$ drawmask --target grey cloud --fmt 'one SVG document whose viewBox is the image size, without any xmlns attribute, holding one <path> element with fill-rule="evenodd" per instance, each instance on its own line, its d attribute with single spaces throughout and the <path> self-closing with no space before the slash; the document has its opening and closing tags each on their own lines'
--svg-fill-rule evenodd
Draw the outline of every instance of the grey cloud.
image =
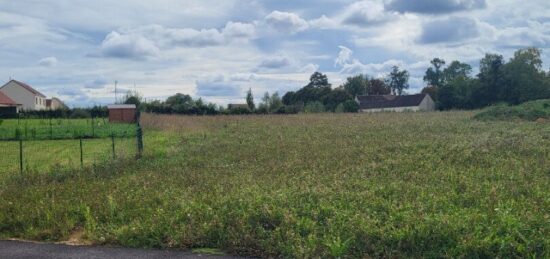
<svg viewBox="0 0 550 259">
<path fill-rule="evenodd" d="M 107 80 L 102 78 L 99 78 L 92 81 L 85 83 L 84 87 L 88 89 L 104 89 L 108 82 Z"/>
<path fill-rule="evenodd" d="M 41 59 L 38 61 L 38 65 L 46 67 L 51 67 L 55 66 L 58 62 L 57 58 L 55 57 L 48 57 Z"/>
<path fill-rule="evenodd" d="M 349 6 L 345 12 L 342 20 L 344 24 L 349 24 L 359 26 L 363 26 L 382 23 L 388 20 L 391 14 L 385 12 L 384 6 L 382 3 L 370 1 L 361 1 L 353 4 Z"/>
<path fill-rule="evenodd" d="M 220 81 L 214 80 L 216 81 L 210 81 L 197 81 L 196 83 L 197 95 L 207 97 L 221 97 L 219 96 L 228 97 L 240 96 L 240 87 L 227 82 Z"/>
<path fill-rule="evenodd" d="M 289 66 L 291 62 L 290 61 L 288 58 L 282 57 L 280 58 L 270 58 L 266 59 L 261 62 L 260 67 L 264 68 L 273 69 L 281 68 Z"/>
<path fill-rule="evenodd" d="M 453 12 L 462 11 L 485 8 L 486 4 L 485 0 L 417 0 L 394 0 L 385 5 L 388 10 L 398 11 L 402 13 L 409 12 L 415 13 L 434 14 L 452 13 Z"/>
<path fill-rule="evenodd" d="M 444 43 L 459 42 L 478 37 L 480 33 L 478 26 L 475 20 L 461 17 L 451 17 L 451 18 L 440 20 L 435 20 L 428 23 L 423 26 L 421 35 L 417 42 L 427 44 L 434 43 Z"/>
</svg>

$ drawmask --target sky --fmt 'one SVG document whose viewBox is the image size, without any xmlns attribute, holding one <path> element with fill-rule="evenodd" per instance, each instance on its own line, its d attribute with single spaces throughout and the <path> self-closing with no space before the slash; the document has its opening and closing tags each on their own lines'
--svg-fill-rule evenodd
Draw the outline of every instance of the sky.
<svg viewBox="0 0 550 259">
<path fill-rule="evenodd" d="M 425 85 L 422 79 L 431 59 L 438 57 L 447 61 L 458 60 L 471 64 L 475 71 L 484 53 L 498 53 L 509 59 L 518 48 L 537 47 L 543 50 L 543 60 L 546 71 L 550 65 L 550 1 L 544 0 L 308 0 L 281 1 L 277 0 L 157 0 L 153 1 L 137 0 L 0 0 L 0 86 L 11 78 L 28 83 L 48 96 L 57 96 L 71 106 L 85 107 L 115 102 L 114 84 L 117 80 L 119 98 L 129 90 L 137 90 L 148 100 L 163 99 L 176 93 L 183 93 L 222 105 L 230 103 L 243 103 L 246 91 L 251 88 L 257 100 L 266 92 L 282 94 L 305 86 L 315 70 L 327 74 L 333 86 L 339 86 L 347 77 L 361 73 L 376 77 L 384 77 L 395 64 L 411 73 L 409 93 L 418 93 Z"/>
</svg>

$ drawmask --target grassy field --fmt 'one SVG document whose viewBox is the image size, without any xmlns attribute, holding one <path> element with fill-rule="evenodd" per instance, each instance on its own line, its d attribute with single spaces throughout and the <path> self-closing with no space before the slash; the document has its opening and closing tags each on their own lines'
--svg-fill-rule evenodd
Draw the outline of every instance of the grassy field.
<svg viewBox="0 0 550 259">
<path fill-rule="evenodd" d="M 17 139 L 15 130 L 19 129 L 21 136 L 25 139 L 39 140 L 56 139 L 69 139 L 82 137 L 87 138 L 104 138 L 109 137 L 113 134 L 118 137 L 131 136 L 135 136 L 135 125 L 131 124 L 119 124 L 109 123 L 107 119 L 103 118 L 97 118 L 93 119 L 52 119 L 51 121 L 48 119 L 0 119 L 0 140 L 12 140 Z"/>
<path fill-rule="evenodd" d="M 56 170 L 24 176 L 0 174 L 0 237 L 42 240 L 66 240 L 75 229 L 84 229 L 84 237 L 92 243 L 141 247 L 172 248 L 217 248 L 232 254 L 291 257 L 348 257 L 352 258 L 379 257 L 523 257 L 550 258 L 550 125 L 542 123 L 473 120 L 470 111 L 436 113 L 332 114 L 280 116 L 177 117 L 144 115 L 146 157 L 140 161 L 128 160 L 102 164 L 82 170 Z"/>
</svg>

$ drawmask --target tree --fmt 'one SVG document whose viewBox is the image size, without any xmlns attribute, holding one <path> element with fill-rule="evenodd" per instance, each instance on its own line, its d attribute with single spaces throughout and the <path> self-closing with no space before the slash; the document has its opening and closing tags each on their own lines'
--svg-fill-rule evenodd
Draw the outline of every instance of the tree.
<svg viewBox="0 0 550 259">
<path fill-rule="evenodd" d="M 251 89 L 252 88 L 250 88 L 247 93 L 246 98 L 246 102 L 250 111 L 254 111 L 255 110 L 255 106 L 254 99 Z"/>
<path fill-rule="evenodd" d="M 279 92 L 276 92 L 272 94 L 269 101 L 269 111 L 273 113 L 274 112 L 278 112 L 284 105 L 278 93 Z"/>
<path fill-rule="evenodd" d="M 326 75 L 319 72 L 314 72 L 310 77 L 310 82 L 308 85 L 308 86 L 317 87 L 331 87 L 331 84 L 328 83 L 328 78 Z"/>
<path fill-rule="evenodd" d="M 354 97 L 355 97 L 359 95 L 366 95 L 368 94 L 369 86 L 370 83 L 367 75 L 364 75 L 360 74 L 362 75 L 357 75 L 352 77 L 348 77 L 346 81 L 342 86 L 343 89 L 350 95 Z"/>
<path fill-rule="evenodd" d="M 314 101 L 307 104 L 306 105 L 304 108 L 304 112 L 307 113 L 320 113 L 325 112 L 325 108 L 323 104 L 322 103 L 318 101 Z"/>
<path fill-rule="evenodd" d="M 441 59 L 437 58 L 435 58 L 429 63 L 431 63 L 433 67 L 428 68 L 423 79 L 424 81 L 428 83 L 429 86 L 441 87 L 443 84 L 443 72 L 441 68 L 445 65 L 445 61 Z"/>
<path fill-rule="evenodd" d="M 368 95 L 387 95 L 391 93 L 391 90 L 384 80 L 378 79 L 373 79 L 375 78 L 371 79 L 369 84 L 370 86 L 368 90 Z"/>
<path fill-rule="evenodd" d="M 494 54 L 486 54 L 484 58 L 480 62 L 480 72 L 478 75 L 479 84 L 477 86 L 474 93 L 472 102 L 475 107 L 483 107 L 495 103 L 499 100 L 498 96 L 500 95 L 500 88 L 504 83 L 504 65 L 505 63 L 502 55 Z"/>
<path fill-rule="evenodd" d="M 295 92 L 287 92 L 283 98 L 283 102 L 287 105 L 292 105 L 301 103 L 306 104 L 310 102 L 318 101 L 322 100 L 323 96 L 328 95 L 331 91 L 331 86 L 328 82 L 327 76 L 318 72 L 316 72 L 310 76 L 310 82 L 305 86 L 299 90 Z"/>
<path fill-rule="evenodd" d="M 338 105 L 339 104 L 349 100 L 353 100 L 353 96 L 351 95 L 346 91 L 342 89 L 334 89 L 328 94 L 322 97 L 322 101 L 327 111 L 334 111 Z"/>
<path fill-rule="evenodd" d="M 518 104 L 526 101 L 550 97 L 550 90 L 545 83 L 546 76 L 542 68 L 541 50 L 534 48 L 527 48 L 516 51 L 508 63 L 503 66 L 503 74 L 505 78 L 505 82 L 501 88 L 498 96 L 500 100 L 513 104 Z"/>
<path fill-rule="evenodd" d="M 136 91 L 129 90 L 126 94 L 124 98 L 124 104 L 133 104 L 137 106 L 135 107 L 139 107 L 143 100 L 143 97 Z"/>
<path fill-rule="evenodd" d="M 447 84 L 460 77 L 464 78 L 468 78 L 471 74 L 472 68 L 469 64 L 458 62 L 460 61 L 453 61 L 448 67 L 443 70 L 443 84 Z"/>
<path fill-rule="evenodd" d="M 406 70 L 400 70 L 398 66 L 394 66 L 393 65 L 392 70 L 388 76 L 387 81 L 388 84 L 391 90 L 394 95 L 402 95 L 404 91 L 404 90 L 409 88 L 408 79 L 409 81 L 409 72 Z"/>
<path fill-rule="evenodd" d="M 352 100 L 348 100 L 343 103 L 344 111 L 345 112 L 354 113 L 358 112 L 359 108 L 359 104 L 356 101 Z"/>
</svg>

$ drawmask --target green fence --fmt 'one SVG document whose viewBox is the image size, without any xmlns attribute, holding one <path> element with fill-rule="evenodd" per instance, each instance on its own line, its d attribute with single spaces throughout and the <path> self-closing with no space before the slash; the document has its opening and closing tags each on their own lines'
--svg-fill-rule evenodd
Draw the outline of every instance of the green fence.
<svg viewBox="0 0 550 259">
<path fill-rule="evenodd" d="M 17 172 L 22 174 L 36 172 L 49 171 L 59 167 L 69 167 L 73 168 L 91 166 L 108 160 L 117 159 L 140 158 L 143 150 L 143 143 L 142 139 L 143 135 L 141 127 L 139 124 L 126 124 L 118 125 L 118 131 L 111 131 L 96 135 L 78 134 L 62 137 L 49 139 L 43 136 L 27 135 L 19 128 L 18 131 L 23 132 L 8 140 L 0 140 L 0 173 L 13 173 Z M 40 128 L 42 133 L 44 128 Z"/>
</svg>

